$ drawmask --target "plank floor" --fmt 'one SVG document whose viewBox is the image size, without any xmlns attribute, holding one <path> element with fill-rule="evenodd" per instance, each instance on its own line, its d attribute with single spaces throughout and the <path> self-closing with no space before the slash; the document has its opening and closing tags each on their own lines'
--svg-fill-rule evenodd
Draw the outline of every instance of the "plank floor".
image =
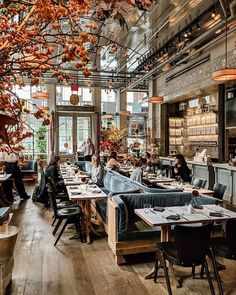
<svg viewBox="0 0 236 295">
<path fill-rule="evenodd" d="M 43 208 L 41 205 L 28 200 L 23 202 L 17 201 L 14 206 L 14 213 L 11 224 L 19 226 L 21 230 L 18 236 L 15 252 L 15 262 L 12 282 L 7 291 L 7 294 L 22 295 L 48 295 L 52 294 L 61 295 L 132 295 L 154 294 L 163 295 L 167 294 L 165 280 L 162 272 L 158 283 L 154 284 L 153 280 L 145 280 L 144 276 L 153 266 L 153 255 L 146 255 L 142 254 L 130 257 L 128 264 L 120 267 L 116 265 L 113 254 L 107 243 L 107 238 L 105 237 L 94 240 L 91 245 L 83 244 L 78 240 L 69 240 L 68 237 L 72 235 L 74 230 L 69 228 L 64 234 L 56 247 L 53 246 L 55 238 L 51 235 L 52 230 L 51 223 L 52 212 Z M 180 295 L 201 294 L 206 295 L 210 293 L 206 279 L 197 279 L 192 280 L 190 276 L 190 269 L 183 269 L 177 269 L 177 277 L 182 281 L 182 288 L 172 290 L 174 294 Z M 236 294 L 236 261 L 229 261 L 223 260 L 226 265 L 226 270 L 220 272 L 221 277 L 225 294 Z M 214 284 L 216 291 L 218 295 L 215 279 Z"/>
</svg>

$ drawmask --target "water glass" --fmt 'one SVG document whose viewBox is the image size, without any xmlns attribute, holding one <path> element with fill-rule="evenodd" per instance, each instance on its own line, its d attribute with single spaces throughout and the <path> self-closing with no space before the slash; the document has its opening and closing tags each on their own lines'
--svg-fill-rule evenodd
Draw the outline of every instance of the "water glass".
<svg viewBox="0 0 236 295">
<path fill-rule="evenodd" d="M 151 204 L 144 204 L 144 212 L 148 214 L 150 211 L 149 209 L 151 208 Z"/>
</svg>

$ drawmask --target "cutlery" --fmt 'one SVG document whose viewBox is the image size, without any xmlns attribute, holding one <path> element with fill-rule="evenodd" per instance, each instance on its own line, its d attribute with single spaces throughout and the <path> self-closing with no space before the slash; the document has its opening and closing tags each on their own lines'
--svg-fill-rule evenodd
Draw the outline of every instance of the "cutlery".
<svg viewBox="0 0 236 295">
<path fill-rule="evenodd" d="M 149 211 L 154 214 L 158 214 L 152 210 L 149 208 Z"/>
</svg>

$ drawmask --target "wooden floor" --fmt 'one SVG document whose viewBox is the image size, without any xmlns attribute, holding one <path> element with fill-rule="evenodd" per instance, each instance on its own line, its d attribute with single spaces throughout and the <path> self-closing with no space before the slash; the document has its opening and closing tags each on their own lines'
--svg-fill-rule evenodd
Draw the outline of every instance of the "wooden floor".
<svg viewBox="0 0 236 295">
<path fill-rule="evenodd" d="M 74 230 L 70 229 L 64 234 L 56 247 L 53 246 L 55 238 L 51 235 L 52 230 L 51 223 L 52 212 L 44 209 L 41 205 L 28 200 L 23 202 L 18 201 L 15 203 L 14 214 L 11 223 L 21 228 L 18 238 L 15 253 L 15 262 L 12 283 L 8 289 L 7 294 L 22 295 L 39 295 L 43 294 L 70 295 L 111 295 L 115 294 L 119 295 L 134 294 L 140 295 L 147 294 L 167 294 L 165 280 L 162 272 L 158 283 L 154 284 L 153 280 L 145 280 L 144 276 L 153 266 L 153 255 L 141 255 L 129 257 L 129 264 L 121 267 L 116 265 L 112 252 L 108 246 L 106 237 L 94 240 L 91 245 L 83 244 L 78 240 L 69 240 L 68 237 L 72 235 Z M 181 295 L 200 294 L 210 294 L 207 281 L 206 279 L 196 279 L 192 280 L 190 276 L 190 269 L 177 269 L 177 277 L 181 278 L 182 288 L 176 289 L 173 288 L 173 293 Z M 236 294 L 236 261 L 225 261 L 227 269 L 220 273 L 223 283 L 223 288 L 226 294 Z M 214 285 L 218 295 L 215 279 Z"/>
</svg>

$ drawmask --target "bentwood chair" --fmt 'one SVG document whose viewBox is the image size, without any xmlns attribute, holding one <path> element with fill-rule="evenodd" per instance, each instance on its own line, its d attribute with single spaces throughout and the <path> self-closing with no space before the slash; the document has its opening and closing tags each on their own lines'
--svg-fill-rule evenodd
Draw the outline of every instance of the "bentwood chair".
<svg viewBox="0 0 236 295">
<path fill-rule="evenodd" d="M 213 224 L 212 224 L 197 226 L 187 226 L 179 225 L 175 226 L 174 231 L 174 242 L 162 242 L 157 244 L 156 258 L 155 263 L 154 282 L 156 282 L 159 268 L 163 267 L 164 271 L 169 295 L 172 295 L 172 292 L 166 261 L 168 261 L 174 265 L 178 265 L 184 267 L 192 267 L 192 271 L 195 271 L 195 266 L 201 265 L 206 271 L 208 281 L 211 292 L 211 294 L 215 294 L 215 293 L 208 266 L 206 255 L 208 255 L 212 259 L 214 272 L 221 295 L 223 293 L 216 265 L 214 254 L 211 250 L 209 246 L 209 239 Z"/>
<path fill-rule="evenodd" d="M 56 235 L 57 231 L 59 228 L 63 220 L 65 220 L 65 222 L 54 244 L 54 246 L 56 245 L 65 229 L 68 224 L 75 224 L 76 230 L 80 235 L 81 242 L 83 242 L 82 237 L 81 222 L 82 224 L 83 215 L 81 207 L 77 205 L 78 206 L 70 207 L 66 207 L 62 209 L 58 209 L 57 203 L 52 191 L 48 186 L 48 193 L 51 201 L 51 205 L 54 212 L 54 216 L 57 221 L 58 219 L 58 221 L 53 231 L 53 235 Z"/>
<path fill-rule="evenodd" d="M 220 200 L 222 200 L 226 189 L 228 187 L 224 185 L 219 183 L 215 183 L 213 187 L 213 192 L 214 190 L 213 197 L 214 197 Z"/>
<path fill-rule="evenodd" d="M 196 186 L 194 187 L 198 187 L 205 188 L 207 181 L 207 180 L 202 179 L 194 177 L 193 177 L 191 181 L 191 185 Z"/>
</svg>

